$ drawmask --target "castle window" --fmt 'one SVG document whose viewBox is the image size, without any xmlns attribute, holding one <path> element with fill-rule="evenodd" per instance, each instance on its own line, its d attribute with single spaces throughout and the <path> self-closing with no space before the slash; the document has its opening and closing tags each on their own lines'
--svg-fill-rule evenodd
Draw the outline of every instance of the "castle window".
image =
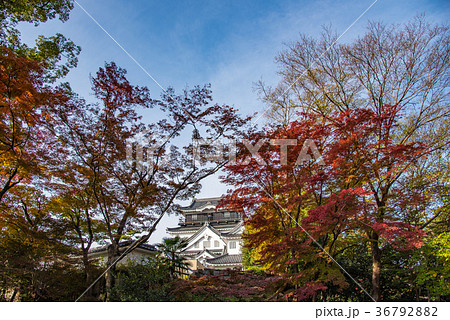
<svg viewBox="0 0 450 320">
<path fill-rule="evenodd" d="M 199 248 L 199 242 L 196 242 L 194 245 L 195 248 Z"/>
<path fill-rule="evenodd" d="M 225 212 L 224 215 L 225 218 L 230 218 L 231 215 L 230 212 Z"/>
<path fill-rule="evenodd" d="M 209 248 L 211 246 L 211 242 L 209 240 L 207 241 L 203 241 L 203 247 L 205 248 Z"/>
<path fill-rule="evenodd" d="M 229 245 L 230 249 L 236 249 L 236 242 L 234 241 L 230 242 Z"/>
<path fill-rule="evenodd" d="M 219 245 L 219 241 L 215 240 L 214 243 L 214 247 L 219 247 L 220 243 Z"/>
<path fill-rule="evenodd" d="M 193 214 L 191 217 L 193 221 L 196 220 L 197 220 L 197 214 Z"/>
</svg>

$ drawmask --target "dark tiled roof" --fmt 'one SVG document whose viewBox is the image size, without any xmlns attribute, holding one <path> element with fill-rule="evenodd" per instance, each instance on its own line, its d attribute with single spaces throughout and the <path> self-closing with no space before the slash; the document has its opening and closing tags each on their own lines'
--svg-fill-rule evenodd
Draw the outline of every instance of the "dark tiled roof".
<svg viewBox="0 0 450 320">
<path fill-rule="evenodd" d="M 214 228 L 218 230 L 223 229 L 235 228 L 236 226 L 239 222 L 234 222 L 225 224 L 215 223 L 213 222 L 209 224 L 211 224 Z"/>
<path fill-rule="evenodd" d="M 242 234 L 235 234 L 221 233 L 221 236 L 225 238 L 241 238 L 242 236 Z"/>
<path fill-rule="evenodd" d="M 216 198 L 212 198 L 194 199 L 193 201 L 190 205 L 185 207 L 181 207 L 180 210 L 184 211 L 195 210 L 204 206 L 208 204 L 216 206 L 218 205 L 219 201 L 222 198 L 218 197 Z"/>
<path fill-rule="evenodd" d="M 195 231 L 201 228 L 203 226 L 201 225 L 197 226 L 182 226 L 170 228 L 167 228 L 167 231 L 172 232 L 180 232 Z"/>
<path fill-rule="evenodd" d="M 137 247 L 139 248 L 150 251 L 158 251 L 155 246 L 149 244 L 143 243 L 145 244 L 141 244 Z M 106 251 L 109 245 L 110 244 L 106 245 L 89 250 L 89 253 L 94 253 L 104 251 Z M 126 240 L 128 241 L 123 241 L 119 243 L 119 246 L 120 248 L 129 246 L 130 245 L 135 241 L 133 240 Z"/>
<path fill-rule="evenodd" d="M 185 256 L 195 256 L 204 252 L 205 251 L 209 253 L 213 256 L 216 256 L 222 254 L 222 249 L 215 250 L 213 249 L 204 249 L 204 250 L 186 251 L 181 252 L 180 255 Z"/>
<path fill-rule="evenodd" d="M 211 225 L 216 229 L 220 230 L 221 229 L 229 229 L 234 227 L 235 225 L 236 227 L 236 223 L 223 225 L 221 224 L 216 224 L 212 223 Z"/>
<path fill-rule="evenodd" d="M 242 262 L 242 256 L 238 254 L 233 255 L 229 255 L 228 254 L 214 258 L 208 259 L 206 259 L 206 263 L 215 265 L 234 264 L 241 264 Z"/>
<path fill-rule="evenodd" d="M 205 251 L 216 257 L 217 256 L 221 254 L 222 254 L 223 250 L 222 249 L 216 250 L 205 249 Z"/>
<path fill-rule="evenodd" d="M 184 251 L 180 253 L 180 255 L 185 256 L 194 256 L 202 252 L 201 250 L 197 250 L 193 251 Z"/>
<path fill-rule="evenodd" d="M 171 228 L 167 228 L 168 233 L 169 232 L 183 232 L 196 231 L 200 229 L 204 226 L 204 223 L 196 226 L 180 226 Z M 226 229 L 227 229 L 236 227 L 238 223 L 234 222 L 230 224 L 222 224 L 214 222 L 212 222 L 209 224 L 217 230 Z"/>
<path fill-rule="evenodd" d="M 241 228 L 243 225 L 243 220 L 241 220 L 233 229 L 229 231 L 230 234 L 239 233 L 239 235 L 242 231 Z"/>
<path fill-rule="evenodd" d="M 243 226 L 243 222 L 242 221 L 235 225 L 235 227 L 227 232 L 225 232 L 221 233 L 221 236 L 227 238 L 238 238 L 242 237 L 242 232 L 241 227 Z"/>
</svg>

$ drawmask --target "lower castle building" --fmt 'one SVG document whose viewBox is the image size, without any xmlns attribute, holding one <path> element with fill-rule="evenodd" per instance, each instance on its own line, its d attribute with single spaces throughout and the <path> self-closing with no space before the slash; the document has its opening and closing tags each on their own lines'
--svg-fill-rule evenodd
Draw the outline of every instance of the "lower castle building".
<svg viewBox="0 0 450 320">
<path fill-rule="evenodd" d="M 220 270 L 229 269 L 242 270 L 242 243 L 243 221 L 242 213 L 219 210 L 217 208 L 220 198 L 205 198 L 201 199 L 194 199 L 190 205 L 180 209 L 183 216 L 179 223 L 179 227 L 167 228 L 167 232 L 173 237 L 178 236 L 189 239 L 188 247 L 180 254 L 188 261 L 191 270 L 206 269 Z"/>
</svg>

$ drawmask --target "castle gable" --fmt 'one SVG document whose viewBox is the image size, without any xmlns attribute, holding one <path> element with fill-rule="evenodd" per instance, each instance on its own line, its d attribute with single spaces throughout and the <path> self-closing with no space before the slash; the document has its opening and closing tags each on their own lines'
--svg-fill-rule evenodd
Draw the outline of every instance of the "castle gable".
<svg viewBox="0 0 450 320">
<path fill-rule="evenodd" d="M 188 239 L 189 244 L 181 254 L 190 264 L 192 269 L 207 267 L 207 268 L 220 269 L 232 268 L 242 269 L 241 254 L 243 223 L 242 214 L 238 212 L 230 212 L 225 210 L 217 209 L 220 198 L 206 198 L 204 199 L 194 199 L 190 205 L 185 207 L 181 207 L 180 211 L 185 218 L 180 220 L 178 227 L 168 228 L 167 231 L 171 236 L 179 236 Z"/>
</svg>

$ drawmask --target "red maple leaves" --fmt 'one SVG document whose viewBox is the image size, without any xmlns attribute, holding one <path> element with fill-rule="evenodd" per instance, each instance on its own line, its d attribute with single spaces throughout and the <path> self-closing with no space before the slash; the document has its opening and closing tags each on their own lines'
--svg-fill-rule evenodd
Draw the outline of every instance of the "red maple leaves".
<svg viewBox="0 0 450 320">
<path fill-rule="evenodd" d="M 259 151 L 259 156 L 264 162 L 253 160 L 247 163 L 238 160 L 250 156 L 242 144 L 239 149 L 237 162 L 226 167 L 228 175 L 222 179 L 235 187 L 228 197 L 228 204 L 243 207 L 248 211 L 246 242 L 249 248 L 256 248 L 260 262 L 267 270 L 277 273 L 298 274 L 297 280 L 301 286 L 297 296 L 304 299 L 325 288 L 328 282 L 344 286 L 343 278 L 336 274 L 337 266 L 332 264 L 329 255 L 322 252 L 322 248 L 334 258 L 355 242 L 367 242 L 379 248 L 388 243 L 399 249 L 406 250 L 420 247 L 423 232 L 404 221 L 398 206 L 398 202 L 424 200 L 416 190 L 400 194 L 395 189 L 404 172 L 420 157 L 427 156 L 426 146 L 421 143 L 406 144 L 396 140 L 395 130 L 404 116 L 400 106 L 385 105 L 377 110 L 351 108 L 318 118 L 316 114 L 303 113 L 298 120 L 285 127 L 273 126 L 261 132 L 254 132 L 244 137 L 254 144 L 261 139 L 295 139 L 296 143 L 289 143 L 286 162 L 282 164 L 279 146 L 264 144 Z M 314 140 L 325 166 L 311 154 L 309 160 L 300 163 L 296 160 L 306 139 Z"/>
</svg>

